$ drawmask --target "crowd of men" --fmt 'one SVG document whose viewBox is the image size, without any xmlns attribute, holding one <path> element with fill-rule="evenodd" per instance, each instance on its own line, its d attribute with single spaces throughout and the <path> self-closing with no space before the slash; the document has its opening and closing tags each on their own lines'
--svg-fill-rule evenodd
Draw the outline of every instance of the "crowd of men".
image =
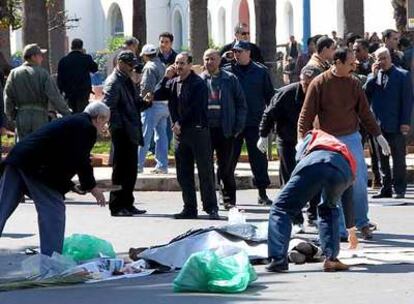
<svg viewBox="0 0 414 304">
<path fill-rule="evenodd" d="M 25 193 L 36 201 L 46 200 L 51 206 L 56 199 L 60 207 L 52 212 L 46 208 L 37 208 L 42 221 L 41 240 L 46 254 L 61 250 L 64 227 L 63 195 L 70 190 L 80 193 L 91 192 L 100 204 L 105 203 L 100 189 L 96 185 L 87 156 L 96 140 L 96 132 L 101 132 L 108 121 L 112 144 L 113 188 L 108 199 L 111 216 L 134 216 L 147 212 L 135 207 L 134 188 L 137 176 L 143 170 L 148 151 L 154 146 L 156 164 L 153 173 L 168 174 L 168 150 L 173 136 L 177 179 L 182 189 L 183 209 L 173 216 L 177 219 L 196 219 L 198 212 L 194 171 L 197 166 L 203 210 L 214 220 L 220 219 L 216 185 L 226 211 L 237 205 L 235 171 L 244 143 L 247 149 L 254 184 L 258 191 L 258 204 L 271 206 L 269 228 L 269 253 L 272 260 L 268 271 L 283 271 L 287 269 L 284 249 L 292 222 L 302 231 L 304 220 L 301 209 L 309 200 L 308 223 L 313 226 L 320 217 L 321 241 L 329 260 L 325 270 L 342 270 L 346 268 L 337 259 L 339 239 L 355 238 L 355 226 L 365 239 L 370 239 L 375 226 L 369 219 L 367 186 L 368 177 L 363 148 L 369 142 L 375 179 L 373 185 L 380 190 L 374 198 L 391 197 L 404 198 L 407 186 L 405 157 L 406 137 L 410 129 L 413 94 L 410 74 L 412 51 L 406 44 L 403 51 L 399 49 L 404 40 L 393 30 L 384 31 L 382 44 L 349 33 L 344 41 L 333 32 L 332 36 L 318 35 L 307 40 L 307 52 L 303 53 L 299 44 L 292 35 L 287 46 L 286 59 L 289 65 L 289 84 L 275 91 L 269 71 L 263 62 L 259 47 L 250 41 L 248 26 L 241 24 L 234 29 L 234 41 L 219 50 L 207 49 L 204 54 L 202 72 L 196 74 L 190 52 L 177 52 L 172 49 L 173 35 L 167 32 L 159 34 L 159 47 L 149 44 L 141 46 L 136 38 L 129 38 L 113 57 L 113 69 L 105 81 L 103 102 L 88 103 L 91 90 L 90 73 L 97 72 L 97 64 L 84 51 L 81 39 L 72 40 L 72 51 L 59 62 L 57 84 L 41 66 L 44 51 L 35 44 L 27 45 L 23 52 L 25 64 L 11 71 L 4 88 L 4 111 L 8 120 L 15 123 L 18 143 L 2 164 L 3 175 L 0 184 L 0 232 Z M 266 192 L 270 184 L 267 159 L 268 135 L 276 132 L 280 169 L 280 178 L 283 191 L 273 205 Z M 64 146 L 74 160 L 64 167 L 50 151 L 60 153 Z M 67 117 L 48 124 L 51 110 Z M 80 185 L 75 185 L 70 181 L 74 174 L 79 174 Z M 315 153 L 315 141 L 324 143 L 318 148 L 328 152 Z M 58 236 L 50 236 L 50 226 L 60 232 Z M 323 173 L 308 169 L 317 163 Z M 338 169 L 334 174 L 325 164 L 330 164 Z M 303 144 L 302 154 L 298 160 L 296 152 Z M 11 192 L 9 185 L 14 183 L 20 185 Z M 66 143 L 56 140 L 59 136 L 69 139 Z M 312 182 L 318 176 L 327 183 Z M 79 139 L 77 143 L 70 132 L 76 132 Z M 41 151 L 48 147 L 48 153 L 35 152 L 34 147 Z M 393 159 L 392 174 L 389 163 L 390 153 Z M 52 226 L 54 217 L 60 218 L 60 222 Z M 60 143 L 55 148 L 50 138 Z M 329 228 L 337 225 L 338 234 Z M 218 166 L 215 174 L 214 155 Z M 308 134 L 313 134 L 312 139 L 306 140 Z M 339 160 L 335 153 L 342 154 Z"/>
</svg>

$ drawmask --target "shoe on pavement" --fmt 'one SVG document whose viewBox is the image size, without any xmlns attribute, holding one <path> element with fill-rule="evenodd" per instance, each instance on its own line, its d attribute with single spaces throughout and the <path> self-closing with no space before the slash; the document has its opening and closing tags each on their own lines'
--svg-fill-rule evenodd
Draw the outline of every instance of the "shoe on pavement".
<svg viewBox="0 0 414 304">
<path fill-rule="evenodd" d="M 287 261 L 283 260 L 279 260 L 271 259 L 271 262 L 264 268 L 269 272 L 276 272 L 280 273 L 287 272 L 288 270 L 288 265 Z"/>
<path fill-rule="evenodd" d="M 371 189 L 374 190 L 380 190 L 382 186 L 382 183 L 379 181 L 373 180 L 372 182 Z"/>
<path fill-rule="evenodd" d="M 212 211 L 208 213 L 209 215 L 209 219 L 212 220 L 220 220 L 220 215 L 219 217 L 218 211 L 214 210 L 215 211 Z"/>
<path fill-rule="evenodd" d="M 376 231 L 378 229 L 378 225 L 376 223 L 370 222 L 369 222 L 368 226 L 371 231 Z"/>
<path fill-rule="evenodd" d="M 139 209 L 133 206 L 126 208 L 132 215 L 138 215 L 146 213 L 148 211 L 141 209 Z"/>
<path fill-rule="evenodd" d="M 372 231 L 371 230 L 369 226 L 369 225 L 362 227 L 360 230 L 362 236 L 364 240 L 371 240 L 373 237 Z"/>
<path fill-rule="evenodd" d="M 392 193 L 386 192 L 380 192 L 372 196 L 373 199 L 384 198 L 392 198 Z"/>
<path fill-rule="evenodd" d="M 222 205 L 224 205 L 224 209 L 226 210 L 230 210 L 232 208 L 236 206 L 236 204 L 234 203 L 226 202 Z"/>
<path fill-rule="evenodd" d="M 394 198 L 397 199 L 401 199 L 405 198 L 405 194 L 399 193 L 398 193 L 394 195 Z"/>
<path fill-rule="evenodd" d="M 168 174 L 168 169 L 154 168 L 156 169 L 151 170 L 151 173 L 154 174 Z"/>
<path fill-rule="evenodd" d="M 131 217 L 134 215 L 131 212 L 124 208 L 125 209 L 121 209 L 117 211 L 111 211 L 111 216 L 116 217 Z"/>
<path fill-rule="evenodd" d="M 199 216 L 195 213 L 191 213 L 184 211 L 181 212 L 173 215 L 175 219 L 197 219 L 198 217 Z"/>
<path fill-rule="evenodd" d="M 272 205 L 273 202 L 269 199 L 267 195 L 261 197 L 259 196 L 258 200 L 258 204 L 261 205 L 269 206 Z"/>
<path fill-rule="evenodd" d="M 331 260 L 326 259 L 323 265 L 323 269 L 326 273 L 327 272 L 346 271 L 351 267 L 343 263 L 337 259 Z"/>
</svg>

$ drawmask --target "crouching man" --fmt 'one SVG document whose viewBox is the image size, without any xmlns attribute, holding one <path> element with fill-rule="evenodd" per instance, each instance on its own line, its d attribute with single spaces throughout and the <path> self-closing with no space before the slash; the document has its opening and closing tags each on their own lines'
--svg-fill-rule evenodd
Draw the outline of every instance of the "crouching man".
<svg viewBox="0 0 414 304">
<path fill-rule="evenodd" d="M 2 176 L 0 182 L 0 237 L 7 220 L 16 208 L 22 197 L 26 194 L 34 201 L 38 215 L 41 253 L 50 256 L 54 252 L 62 253 L 65 225 L 65 215 L 64 194 L 75 189 L 79 192 L 89 192 L 95 197 L 98 204 L 104 206 L 105 200 L 103 193 L 96 185 L 90 158 L 90 152 L 96 141 L 98 132 L 102 132 L 110 117 L 110 110 L 104 103 L 95 102 L 88 105 L 82 113 L 66 117 L 47 124 L 25 137 L 22 141 L 18 142 L 1 165 Z M 71 180 L 77 173 L 81 186 L 75 186 Z"/>
<path fill-rule="evenodd" d="M 292 226 L 292 219 L 296 217 L 309 200 L 321 190 L 323 198 L 318 206 L 318 213 L 320 218 L 319 229 L 321 246 L 326 259 L 324 265 L 324 271 L 331 271 L 346 270 L 350 268 L 337 259 L 340 247 L 339 218 L 341 213 L 337 206 L 344 191 L 351 187 L 355 176 L 356 168 L 356 161 L 347 146 L 334 137 L 321 130 L 313 130 L 305 137 L 303 143 L 299 145 L 297 155 L 298 163 L 288 182 L 281 191 L 271 207 L 269 219 L 268 245 L 271 262 L 266 268 L 269 272 L 283 272 L 288 270 L 288 259 L 287 255 Z M 356 247 L 357 240 L 355 235 L 352 199 L 350 196 L 342 202 L 344 210 L 346 225 L 348 229 L 351 246 Z"/>
</svg>

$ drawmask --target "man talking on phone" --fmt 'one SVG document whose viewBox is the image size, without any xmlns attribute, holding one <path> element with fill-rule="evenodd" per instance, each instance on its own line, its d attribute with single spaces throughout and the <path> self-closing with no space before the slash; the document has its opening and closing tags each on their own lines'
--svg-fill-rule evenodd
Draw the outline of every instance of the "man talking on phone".
<svg viewBox="0 0 414 304">
<path fill-rule="evenodd" d="M 404 198 L 407 186 L 406 173 L 406 136 L 410 130 L 410 124 L 413 100 L 413 94 L 410 73 L 393 65 L 390 51 L 384 47 L 378 49 L 375 53 L 376 60 L 372 67 L 372 72 L 369 76 L 364 88 L 384 137 L 388 142 L 391 148 L 391 154 L 393 162 L 393 172 L 392 176 L 389 161 L 389 156 L 380 152 L 380 168 L 382 180 L 382 187 L 378 193 L 372 198 L 387 198 L 392 197 L 392 179 L 394 183 L 395 198 L 399 199 Z"/>
</svg>

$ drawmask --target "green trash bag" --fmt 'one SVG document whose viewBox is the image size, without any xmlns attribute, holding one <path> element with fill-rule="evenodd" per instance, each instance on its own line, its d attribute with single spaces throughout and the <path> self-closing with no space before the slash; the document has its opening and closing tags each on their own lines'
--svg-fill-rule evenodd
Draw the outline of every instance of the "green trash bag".
<svg viewBox="0 0 414 304">
<path fill-rule="evenodd" d="M 252 281 L 257 279 L 256 273 L 249 261 L 247 254 L 239 248 L 233 247 L 222 247 L 216 250 L 208 250 L 195 253 L 190 256 L 173 282 L 173 287 L 175 292 L 185 292 L 191 291 L 221 293 L 236 293 L 245 291 Z"/>
<path fill-rule="evenodd" d="M 70 257 L 77 262 L 84 261 L 100 257 L 101 256 L 106 256 L 114 259 L 116 255 L 114 250 L 112 244 L 104 240 L 90 235 L 80 234 L 73 234 L 72 236 L 65 238 L 63 247 L 63 251 L 62 255 Z"/>
</svg>

